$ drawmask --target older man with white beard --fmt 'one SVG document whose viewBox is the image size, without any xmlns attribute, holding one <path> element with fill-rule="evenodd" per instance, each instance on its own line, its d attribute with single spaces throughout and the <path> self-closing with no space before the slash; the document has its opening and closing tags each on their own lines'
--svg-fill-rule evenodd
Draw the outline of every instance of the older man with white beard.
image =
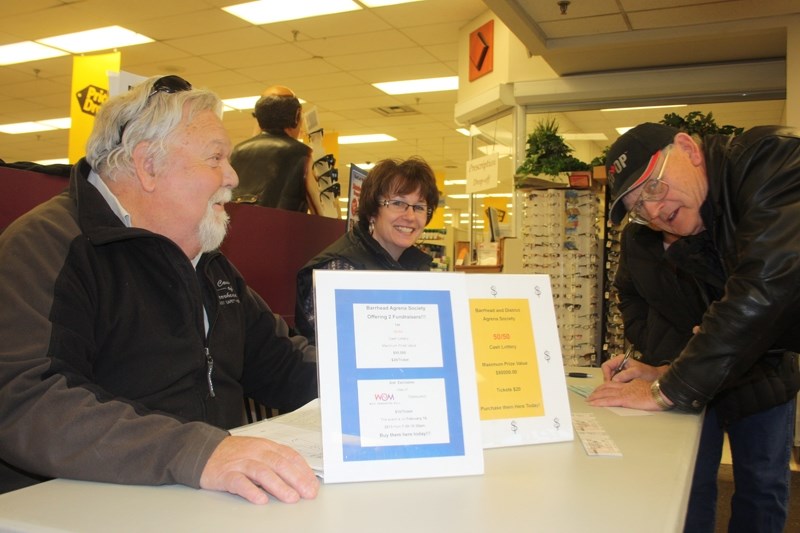
<svg viewBox="0 0 800 533">
<path fill-rule="evenodd" d="M 287 328 L 217 249 L 225 236 L 228 220 L 224 207 L 239 179 L 229 163 L 231 142 L 221 122 L 221 102 L 213 92 L 197 90 L 178 76 L 152 78 L 102 106 L 87 146 L 87 155 L 73 169 L 68 190 L 18 219 L 0 236 L 0 319 L 4 340 L 0 349 L 0 493 L 54 477 L 132 484 L 180 484 L 238 494 L 254 503 L 265 503 L 271 496 L 286 502 L 315 497 L 320 483 L 296 451 L 267 440 L 231 436 L 226 430 L 243 423 L 243 394 L 282 410 L 295 409 L 317 396 L 315 351 L 302 340 L 286 337 Z"/>
</svg>

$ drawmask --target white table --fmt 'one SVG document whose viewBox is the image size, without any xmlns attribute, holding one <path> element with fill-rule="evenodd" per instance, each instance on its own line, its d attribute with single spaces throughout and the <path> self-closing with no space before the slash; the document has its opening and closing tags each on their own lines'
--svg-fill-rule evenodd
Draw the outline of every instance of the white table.
<svg viewBox="0 0 800 533">
<path fill-rule="evenodd" d="M 623 453 L 623 457 L 587 457 L 578 438 L 570 442 L 485 450 L 485 474 L 480 476 L 323 485 L 317 499 L 289 505 L 274 501 L 265 506 L 255 506 L 233 495 L 174 486 L 153 487 L 125 486 L 58 479 L 0 496 L 0 531 L 78 531 L 82 532 L 171 531 L 212 531 L 383 532 L 507 532 L 522 531 L 557 532 L 682 531 L 702 417 L 673 412 L 642 416 L 621 416 L 607 409 L 588 407 L 582 397 L 569 393 L 573 412 L 592 412 Z M 600 369 L 590 369 L 593 378 L 567 378 L 568 383 L 583 385 L 600 382 Z"/>
</svg>

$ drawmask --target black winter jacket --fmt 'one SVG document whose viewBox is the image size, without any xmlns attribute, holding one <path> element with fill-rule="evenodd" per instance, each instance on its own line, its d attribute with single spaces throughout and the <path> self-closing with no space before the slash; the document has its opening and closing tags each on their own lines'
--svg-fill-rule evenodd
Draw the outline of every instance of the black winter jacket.
<svg viewBox="0 0 800 533">
<path fill-rule="evenodd" d="M 356 224 L 353 228 L 308 262 L 297 274 L 297 285 L 295 323 L 296 330 L 308 339 L 310 343 L 315 343 L 315 314 L 313 298 L 313 269 L 384 270 L 429 271 L 432 264 L 432 257 L 414 246 L 407 248 L 396 261 L 369 233 L 368 229 L 360 224 Z"/>
<path fill-rule="evenodd" d="M 220 252 L 201 255 L 196 269 L 178 246 L 165 237 L 141 229 L 125 227 L 94 186 L 88 183 L 89 164 L 82 160 L 74 169 L 68 191 L 44 203 L 10 225 L 0 237 L 0 318 L 4 341 L 0 347 L 0 490 L 17 487 L 48 476 L 134 484 L 182 483 L 196 488 L 206 461 L 230 428 L 243 424 L 243 393 L 277 409 L 294 409 L 317 396 L 315 353 L 312 347 L 279 333 L 288 330 Z M 209 332 L 204 332 L 203 305 L 208 312 Z"/>
<path fill-rule="evenodd" d="M 698 411 L 717 395 L 715 403 L 729 421 L 784 403 L 794 398 L 800 386 L 800 375 L 796 353 L 800 348 L 800 191 L 800 135 L 788 128 L 765 126 L 752 129 L 737 137 L 715 135 L 704 138 L 704 152 L 709 191 L 702 213 L 724 280 L 724 292 L 721 298 L 711 304 L 703 317 L 700 332 L 696 334 L 660 381 L 663 393 L 681 409 Z"/>
<path fill-rule="evenodd" d="M 638 224 L 628 224 L 623 230 L 620 241 L 621 249 L 619 265 L 615 277 L 614 284 L 618 291 L 619 308 L 623 318 L 625 336 L 642 355 L 641 361 L 653 366 L 668 364 L 679 355 L 692 336 L 692 328 L 700 323 L 707 306 L 705 295 L 697 281 L 666 259 L 662 233 Z M 684 237 L 671 246 L 678 247 L 697 237 Z"/>
<path fill-rule="evenodd" d="M 236 171 L 240 181 L 234 192 L 234 199 L 242 202 L 300 212 L 308 212 L 308 203 L 305 179 L 311 155 L 311 148 L 282 132 L 263 132 L 236 145 L 231 155 L 231 164 Z"/>
</svg>

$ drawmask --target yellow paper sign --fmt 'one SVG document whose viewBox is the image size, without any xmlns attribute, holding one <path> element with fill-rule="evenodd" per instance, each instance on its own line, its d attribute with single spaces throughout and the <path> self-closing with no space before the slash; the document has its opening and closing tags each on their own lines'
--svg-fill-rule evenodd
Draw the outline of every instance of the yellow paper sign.
<svg viewBox="0 0 800 533">
<path fill-rule="evenodd" d="M 86 144 L 94 124 L 94 118 L 100 107 L 109 97 L 109 83 L 108 72 L 119 72 L 121 55 L 119 52 L 89 56 L 73 56 L 73 71 L 70 108 L 71 126 L 69 134 L 68 155 L 70 163 L 76 163 L 85 153 Z"/>
<path fill-rule="evenodd" d="M 529 303 L 524 299 L 470 299 L 470 310 L 481 420 L 533 417 L 543 416 L 544 409 Z"/>
</svg>

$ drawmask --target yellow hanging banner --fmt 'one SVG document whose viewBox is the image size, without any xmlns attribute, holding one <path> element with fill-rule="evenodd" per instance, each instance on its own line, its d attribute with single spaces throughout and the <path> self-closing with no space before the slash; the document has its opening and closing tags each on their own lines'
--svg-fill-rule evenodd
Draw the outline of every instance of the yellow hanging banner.
<svg viewBox="0 0 800 533">
<path fill-rule="evenodd" d="M 68 156 L 70 163 L 76 163 L 85 153 L 86 143 L 93 127 L 95 116 L 100 107 L 109 98 L 109 79 L 108 72 L 119 72 L 121 59 L 120 52 L 88 56 L 73 56 L 73 73 L 71 89 L 71 101 L 70 108 L 71 126 L 69 134 Z"/>
<path fill-rule="evenodd" d="M 445 176 L 444 172 L 434 171 L 437 187 L 442 196 L 440 199 L 440 207 L 435 210 L 430 222 L 427 227 L 431 229 L 445 229 L 444 208 L 445 203 L 443 193 L 445 186 L 444 184 Z"/>
</svg>

